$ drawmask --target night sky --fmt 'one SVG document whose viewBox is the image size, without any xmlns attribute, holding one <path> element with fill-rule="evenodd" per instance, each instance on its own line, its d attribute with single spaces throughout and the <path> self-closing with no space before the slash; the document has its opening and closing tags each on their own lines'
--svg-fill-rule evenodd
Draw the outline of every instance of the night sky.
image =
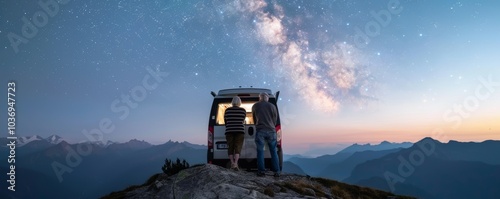
<svg viewBox="0 0 500 199">
<path fill-rule="evenodd" d="M 177 0 L 155 1 L 60 1 L 47 7 L 32 1 L 1 0 L 0 5 L 0 57 L 2 88 L 7 90 L 7 81 L 16 81 L 17 136 L 38 135 L 45 137 L 56 133 L 72 143 L 89 139 L 83 134 L 99 127 L 102 120 L 114 125 L 113 131 L 104 134 L 103 139 L 122 142 L 135 138 L 157 144 L 170 140 L 206 144 L 206 134 L 212 97 L 210 91 L 240 87 L 262 87 L 282 92 L 278 104 L 281 113 L 285 152 L 313 155 L 331 152 L 352 143 L 376 143 L 386 140 L 395 142 L 414 141 L 430 136 L 440 140 L 480 141 L 488 139 L 500 139 L 500 59 L 498 55 L 500 24 L 499 1 L 325 1 L 185 1 Z M 7 105 L 1 105 L 1 121 L 6 121 Z M 6 103 L 6 92 L 0 92 L 1 102 Z M 1 122 L 3 130 L 7 122 Z M 432 132 L 443 132 L 438 136 Z"/>
</svg>

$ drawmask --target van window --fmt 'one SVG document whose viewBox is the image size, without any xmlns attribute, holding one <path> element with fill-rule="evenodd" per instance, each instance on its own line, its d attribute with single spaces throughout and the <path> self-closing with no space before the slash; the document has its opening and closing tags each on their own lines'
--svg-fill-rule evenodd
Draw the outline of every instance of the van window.
<svg viewBox="0 0 500 199">
<path fill-rule="evenodd" d="M 218 106 L 217 114 L 216 119 L 216 125 L 224 125 L 224 115 L 225 111 L 227 108 L 232 106 L 230 102 L 226 102 L 228 103 L 219 103 Z M 252 115 L 252 107 L 256 102 L 257 101 L 251 102 L 245 101 L 247 102 L 242 102 L 241 106 L 240 107 L 245 109 L 246 111 L 245 125 L 246 124 L 254 124 L 253 118 Z"/>
</svg>

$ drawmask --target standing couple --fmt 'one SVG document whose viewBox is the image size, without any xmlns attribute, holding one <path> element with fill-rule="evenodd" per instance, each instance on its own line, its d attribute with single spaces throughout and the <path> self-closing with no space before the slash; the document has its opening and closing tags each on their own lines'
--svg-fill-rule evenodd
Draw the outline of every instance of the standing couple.
<svg viewBox="0 0 500 199">
<path fill-rule="evenodd" d="M 278 115 L 276 106 L 268 102 L 270 96 L 266 93 L 259 93 L 259 102 L 255 103 L 252 107 L 253 120 L 257 131 L 255 138 L 255 142 L 257 147 L 257 161 L 258 169 L 257 176 L 265 176 L 264 153 L 264 144 L 267 142 L 271 157 L 271 162 L 275 177 L 279 177 L 280 175 L 279 159 L 277 153 L 277 134 L 275 128 L 277 120 L 277 115 Z M 238 162 L 244 139 L 245 128 L 244 123 L 246 116 L 246 110 L 240 107 L 241 105 L 241 99 L 237 96 L 235 96 L 232 101 L 232 107 L 227 108 L 225 112 L 224 117 L 226 128 L 225 134 L 228 145 L 228 155 L 231 162 L 231 168 L 239 171 Z"/>
</svg>

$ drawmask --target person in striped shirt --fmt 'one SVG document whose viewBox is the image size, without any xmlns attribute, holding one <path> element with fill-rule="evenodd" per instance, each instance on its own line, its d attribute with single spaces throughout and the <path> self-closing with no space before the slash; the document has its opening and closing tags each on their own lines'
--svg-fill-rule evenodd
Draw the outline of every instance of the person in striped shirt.
<svg viewBox="0 0 500 199">
<path fill-rule="evenodd" d="M 246 116 L 246 110 L 240 107 L 241 105 L 241 100 L 238 96 L 234 96 L 232 100 L 232 107 L 226 108 L 224 115 L 225 128 L 226 126 L 225 134 L 228 145 L 228 155 L 231 162 L 231 169 L 239 170 L 238 163 L 244 139 L 244 134 L 245 128 L 244 124 Z"/>
</svg>

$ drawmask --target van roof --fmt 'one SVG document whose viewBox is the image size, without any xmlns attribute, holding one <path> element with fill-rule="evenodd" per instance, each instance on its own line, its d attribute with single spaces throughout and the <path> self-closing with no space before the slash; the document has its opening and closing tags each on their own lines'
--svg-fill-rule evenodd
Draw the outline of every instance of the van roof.
<svg viewBox="0 0 500 199">
<path fill-rule="evenodd" d="M 226 97 L 230 96 L 231 97 L 236 95 L 241 96 L 258 96 L 259 94 L 264 92 L 268 94 L 270 98 L 271 97 L 274 97 L 270 89 L 258 88 L 234 88 L 232 89 L 227 89 L 219 90 L 219 91 L 216 97 Z"/>
</svg>

